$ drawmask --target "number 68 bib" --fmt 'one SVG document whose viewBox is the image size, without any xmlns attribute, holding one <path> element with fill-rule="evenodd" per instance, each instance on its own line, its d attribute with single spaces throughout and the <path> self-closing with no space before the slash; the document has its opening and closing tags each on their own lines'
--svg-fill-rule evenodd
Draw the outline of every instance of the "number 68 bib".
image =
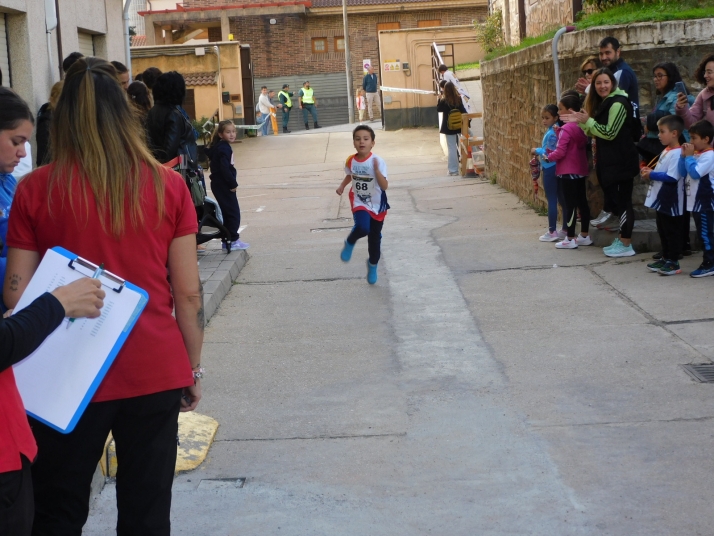
<svg viewBox="0 0 714 536">
<path fill-rule="evenodd" d="M 375 179 L 371 177 L 354 175 L 352 177 L 352 186 L 354 194 L 364 203 L 371 204 L 371 199 L 374 194 L 374 189 Z"/>
</svg>

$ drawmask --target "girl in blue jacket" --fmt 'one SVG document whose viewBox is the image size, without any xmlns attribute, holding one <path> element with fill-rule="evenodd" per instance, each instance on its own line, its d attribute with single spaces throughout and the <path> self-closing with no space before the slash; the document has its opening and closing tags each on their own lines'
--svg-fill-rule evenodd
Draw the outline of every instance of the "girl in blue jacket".
<svg viewBox="0 0 714 536">
<path fill-rule="evenodd" d="M 558 210 L 558 202 L 564 207 L 562 191 L 558 186 L 555 169 L 555 162 L 550 162 L 547 158 L 547 152 L 555 151 L 557 144 L 557 137 L 553 127 L 557 125 L 559 119 L 557 105 L 549 104 L 542 109 L 541 115 L 542 125 L 547 129 L 543 137 L 541 148 L 531 148 L 531 154 L 539 157 L 543 174 L 543 186 L 547 197 L 549 229 L 538 240 L 545 242 L 552 242 L 563 239 L 568 235 L 565 230 L 556 231 Z"/>
<path fill-rule="evenodd" d="M 222 211 L 224 225 L 231 234 L 231 249 L 247 249 L 250 245 L 240 240 L 239 230 L 241 218 L 240 209 L 236 193 L 238 187 L 236 170 L 234 166 L 234 155 L 230 144 L 234 142 L 236 137 L 236 127 L 230 119 L 219 122 L 213 134 L 210 145 L 205 151 L 210 161 L 210 180 L 211 190 Z"/>
</svg>

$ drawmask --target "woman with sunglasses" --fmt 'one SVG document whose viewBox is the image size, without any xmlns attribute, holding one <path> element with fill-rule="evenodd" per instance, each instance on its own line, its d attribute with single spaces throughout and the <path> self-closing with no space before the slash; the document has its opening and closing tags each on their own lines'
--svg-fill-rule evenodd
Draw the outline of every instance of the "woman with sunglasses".
<svg viewBox="0 0 714 536">
<path fill-rule="evenodd" d="M 590 56 L 583 61 L 580 68 L 581 72 L 581 76 L 575 86 L 575 90 L 584 98 L 587 92 L 587 89 L 591 82 L 593 72 L 598 69 L 598 59 L 594 56 Z"/>
</svg>

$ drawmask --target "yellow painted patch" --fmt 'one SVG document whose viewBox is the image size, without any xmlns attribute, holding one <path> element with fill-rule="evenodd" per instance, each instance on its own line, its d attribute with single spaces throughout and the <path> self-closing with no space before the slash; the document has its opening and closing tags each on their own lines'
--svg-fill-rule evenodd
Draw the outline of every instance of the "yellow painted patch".
<svg viewBox="0 0 714 536">
<path fill-rule="evenodd" d="M 193 412 L 179 413 L 179 435 L 180 445 L 177 450 L 176 473 L 186 472 L 196 469 L 205 459 L 218 429 L 219 423 L 213 418 Z M 117 463 L 116 451 L 113 439 L 110 433 L 105 448 L 105 453 L 100 462 L 104 476 L 116 477 Z"/>
</svg>

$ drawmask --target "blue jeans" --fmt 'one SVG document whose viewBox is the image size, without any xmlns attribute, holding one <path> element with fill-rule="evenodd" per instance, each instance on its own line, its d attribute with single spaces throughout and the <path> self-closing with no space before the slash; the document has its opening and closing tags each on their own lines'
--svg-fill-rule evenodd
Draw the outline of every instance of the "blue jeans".
<svg viewBox="0 0 714 536">
<path fill-rule="evenodd" d="M 271 123 L 271 118 L 269 114 L 262 114 L 260 118 L 258 118 L 257 123 L 257 124 L 262 125 L 260 130 L 263 136 L 267 136 L 268 134 L 268 129 Z"/>
<path fill-rule="evenodd" d="M 448 150 L 448 173 L 458 173 L 459 169 L 458 141 L 459 137 L 458 134 L 453 135 L 445 134 L 446 138 Z"/>
<path fill-rule="evenodd" d="M 378 264 L 381 254 L 381 233 L 384 222 L 376 220 L 371 217 L 370 213 L 364 210 L 359 210 L 353 213 L 353 217 L 355 224 L 351 232 L 347 238 L 347 242 L 352 245 L 356 243 L 358 239 L 368 235 L 368 244 L 369 260 L 370 264 L 374 265 Z"/>
<path fill-rule="evenodd" d="M 558 204 L 560 204 L 563 211 L 565 206 L 562 188 L 559 188 L 558 180 L 556 177 L 556 166 L 552 166 L 547 168 L 543 168 L 543 185 L 547 199 L 548 211 L 548 223 L 550 232 L 554 232 L 557 226 Z"/>
</svg>

